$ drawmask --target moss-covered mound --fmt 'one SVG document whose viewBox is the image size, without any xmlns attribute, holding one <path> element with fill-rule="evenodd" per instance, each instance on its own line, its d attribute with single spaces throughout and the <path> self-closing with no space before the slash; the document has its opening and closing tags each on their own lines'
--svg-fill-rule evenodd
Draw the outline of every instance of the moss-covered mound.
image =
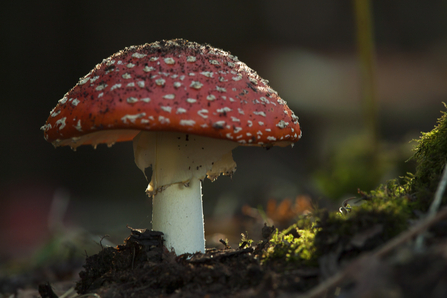
<svg viewBox="0 0 447 298">
<path fill-rule="evenodd" d="M 418 141 L 413 158 L 417 161 L 417 166 L 415 174 L 411 175 L 407 185 L 409 192 L 416 195 L 418 200 L 422 203 L 422 207 L 428 208 L 429 205 L 438 185 L 444 168 L 447 162 L 447 113 L 444 111 L 442 117 L 438 119 L 438 123 L 432 131 L 425 133 L 424 132 Z M 444 205 L 445 201 L 446 196 L 444 196 Z"/>
<path fill-rule="evenodd" d="M 399 179 L 394 179 L 372 191 L 366 193 L 359 190 L 360 197 L 352 199 L 341 207 L 339 212 L 330 213 L 323 211 L 318 211 L 301 219 L 295 224 L 281 232 L 276 231 L 271 240 L 271 245 L 264 255 L 264 261 L 272 262 L 276 259 L 286 259 L 296 264 L 313 266 L 318 263 L 322 267 L 326 266 L 339 267 L 329 262 L 340 264 L 357 256 L 362 252 L 375 249 L 408 228 L 411 220 L 417 220 L 419 215 L 428 210 L 438 185 L 445 165 L 447 161 L 447 113 L 443 112 L 442 116 L 433 130 L 422 134 L 415 147 L 415 153 L 413 157 L 417 162 L 416 172 Z M 356 202 L 355 206 L 350 206 L 348 202 Z M 446 194 L 442 204 L 446 204 Z"/>
</svg>

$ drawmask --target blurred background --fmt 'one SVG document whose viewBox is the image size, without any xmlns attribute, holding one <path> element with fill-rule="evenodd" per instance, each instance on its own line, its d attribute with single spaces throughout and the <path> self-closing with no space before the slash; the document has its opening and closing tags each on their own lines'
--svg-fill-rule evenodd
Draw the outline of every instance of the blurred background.
<svg viewBox="0 0 447 298">
<path fill-rule="evenodd" d="M 411 140 L 432 129 L 447 97 L 447 1 L 437 0 L 374 1 L 372 9 L 375 44 L 375 93 L 377 134 L 372 145 L 365 120 L 370 114 L 363 107 L 361 75 L 356 37 L 356 22 L 352 1 L 313 0 L 255 1 L 6 1 L 0 13 L 2 28 L 2 97 L 1 119 L 2 123 L 0 198 L 0 265 L 10 259 L 36 256 L 44 259 L 46 254 L 70 247 L 70 251 L 80 257 L 99 250 L 101 237 L 110 235 L 102 241 L 103 245 L 120 244 L 129 233 L 126 225 L 136 228 L 151 228 L 151 200 L 143 193 L 148 183 L 134 163 L 131 142 L 112 146 L 80 147 L 75 153 L 68 148 L 55 148 L 44 140 L 40 128 L 59 99 L 99 62 L 127 46 L 148 43 L 163 39 L 182 38 L 215 46 L 231 52 L 265 78 L 300 118 L 304 136 L 294 147 L 270 149 L 239 147 L 232 153 L 238 165 L 234 178 L 222 177 L 215 182 L 205 181 L 203 188 L 207 243 L 209 247 L 221 247 L 218 240 L 227 238 L 233 246 L 240 240 L 240 233 L 248 231 L 248 236 L 258 240 L 264 220 L 284 228 L 298 215 L 311 211 L 315 206 L 337 209 L 344 198 L 357 195 L 357 189 L 370 190 L 387 181 L 413 171 L 414 163 L 406 162 L 411 156 Z"/>
</svg>

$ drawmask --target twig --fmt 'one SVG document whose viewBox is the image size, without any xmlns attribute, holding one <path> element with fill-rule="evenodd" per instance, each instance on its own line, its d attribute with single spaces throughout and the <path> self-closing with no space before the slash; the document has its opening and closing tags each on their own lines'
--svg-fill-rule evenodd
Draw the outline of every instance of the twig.
<svg viewBox="0 0 447 298">
<path fill-rule="evenodd" d="M 440 181 L 433 201 L 429 209 L 428 217 L 434 217 L 442 201 L 442 198 L 445 191 L 445 189 L 447 185 L 447 162 L 446 164 L 443 171 L 443 175 Z"/>
<path fill-rule="evenodd" d="M 442 198 L 444 194 L 446 186 L 447 186 L 447 162 L 444 168 L 442 177 L 440 181 L 432 203 L 430 206 L 427 216 L 427 220 L 428 219 L 435 217 L 436 213 L 437 212 L 442 201 Z M 422 249 L 424 242 L 425 237 L 426 233 L 421 233 L 416 240 L 415 247 L 415 249 L 420 251 Z"/>
<path fill-rule="evenodd" d="M 366 253 L 361 257 L 349 264 L 346 268 L 325 281 L 304 295 L 297 297 L 302 298 L 312 298 L 323 297 L 329 289 L 334 288 L 349 277 L 358 273 L 359 269 L 367 258 L 382 258 L 398 246 L 426 230 L 428 228 L 435 223 L 447 217 L 447 207 L 442 209 L 433 217 L 428 217 L 407 231 L 394 238 L 381 248 L 373 253 Z"/>
</svg>

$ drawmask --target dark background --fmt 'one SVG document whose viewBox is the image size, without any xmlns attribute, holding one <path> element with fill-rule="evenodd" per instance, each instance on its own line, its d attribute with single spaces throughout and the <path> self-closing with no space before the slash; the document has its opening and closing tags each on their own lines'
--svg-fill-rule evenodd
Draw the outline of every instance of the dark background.
<svg viewBox="0 0 447 298">
<path fill-rule="evenodd" d="M 0 189 L 0 259 L 31 251 L 44 242 L 54 229 L 83 229 L 95 235 L 110 234 L 116 243 L 127 233 L 126 224 L 135 227 L 150 227 L 150 201 L 144 194 L 147 182 L 134 163 L 131 143 L 116 144 L 111 149 L 105 146 L 79 148 L 76 153 L 67 148 L 55 149 L 44 140 L 40 128 L 59 99 L 101 60 L 127 46 L 180 37 L 201 43 L 207 43 L 231 52 L 269 81 L 299 117 L 303 130 L 303 139 L 293 148 L 274 148 L 268 151 L 260 148 L 240 147 L 233 152 L 239 168 L 231 181 L 227 176 L 204 184 L 204 204 L 206 221 L 210 228 L 215 218 L 222 220 L 238 215 L 243 205 L 264 206 L 268 199 L 280 200 L 306 194 L 322 205 L 328 204 L 313 180 L 314 171 L 325 166 L 325 154 L 350 135 L 354 135 L 363 129 L 363 120 L 352 1 L 313 0 L 299 1 L 91 1 L 8 1 L 2 4 L 1 121 L 2 125 Z M 377 84 L 380 134 L 383 142 L 405 144 L 421 132 L 431 130 L 443 107 L 441 101 L 447 101 L 447 1 L 381 0 L 373 2 L 374 28 L 377 51 Z M 404 146 L 397 160 L 402 163 L 411 156 L 411 146 Z M 378 183 L 405 173 L 399 165 Z M 236 238 L 245 230 L 230 230 Z"/>
</svg>

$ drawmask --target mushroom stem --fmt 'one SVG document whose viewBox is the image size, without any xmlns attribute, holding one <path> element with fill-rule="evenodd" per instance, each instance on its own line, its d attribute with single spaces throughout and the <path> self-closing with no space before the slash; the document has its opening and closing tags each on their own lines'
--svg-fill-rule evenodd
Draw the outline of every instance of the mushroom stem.
<svg viewBox="0 0 447 298">
<path fill-rule="evenodd" d="M 201 180 L 193 177 L 187 186 L 180 184 L 173 185 L 160 192 L 153 196 L 153 205 L 152 228 L 157 231 L 163 231 L 165 243 L 164 244 L 169 250 L 174 249 L 177 255 L 199 251 L 205 253 L 204 222 L 202 204 Z"/>
<path fill-rule="evenodd" d="M 231 150 L 238 145 L 234 142 L 181 133 L 165 132 L 154 132 L 142 131 L 134 139 L 134 152 L 136 165 L 144 172 L 147 167 L 152 167 L 152 178 L 146 191 L 153 199 L 153 216 L 152 229 L 164 232 L 165 245 L 169 250 L 174 249 L 177 254 L 201 252 L 205 252 L 204 233 L 204 225 L 202 207 L 201 181 L 207 177 L 214 181 L 221 173 L 230 175 L 236 170 L 236 164 L 232 158 Z"/>
</svg>

